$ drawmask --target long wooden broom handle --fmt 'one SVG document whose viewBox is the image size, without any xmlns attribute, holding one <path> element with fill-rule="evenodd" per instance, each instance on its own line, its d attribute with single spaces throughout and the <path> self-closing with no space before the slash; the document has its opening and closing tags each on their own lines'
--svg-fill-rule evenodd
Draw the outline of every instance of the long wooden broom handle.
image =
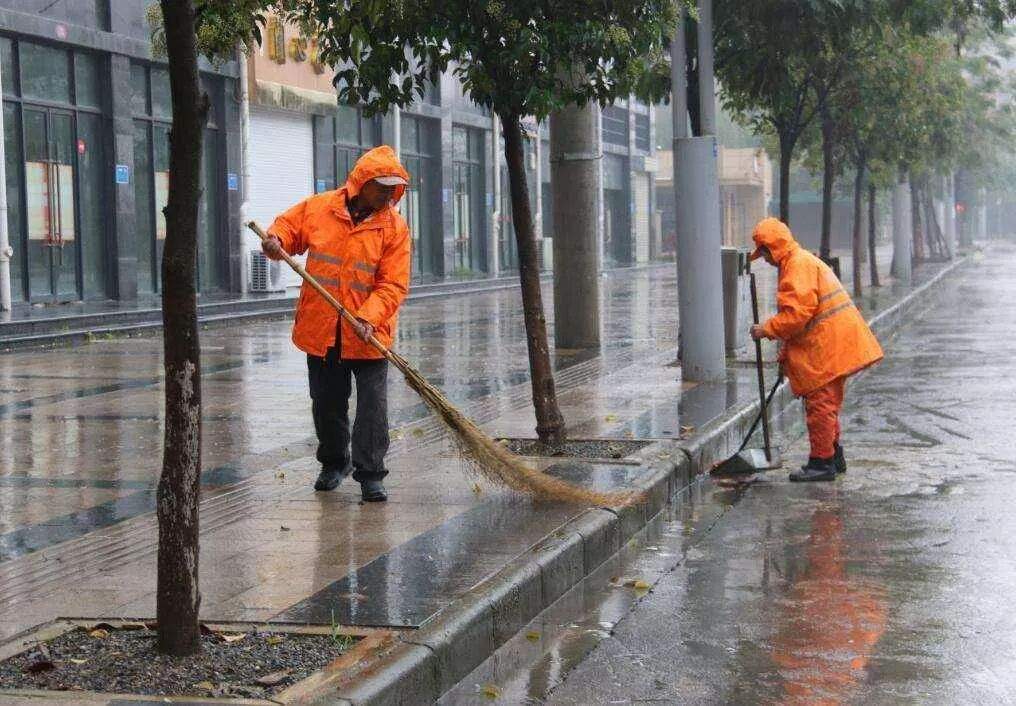
<svg viewBox="0 0 1016 706">
<path fill-rule="evenodd" d="M 300 264 L 291 257 L 285 250 L 280 248 L 282 256 L 286 263 L 309 284 L 345 319 L 351 324 L 359 326 L 360 322 Z M 392 360 L 394 356 L 393 352 L 385 346 L 372 334 L 367 341 L 387 359 Z M 251 230 L 264 242 L 271 238 L 256 222 L 250 221 L 246 226 Z"/>
</svg>

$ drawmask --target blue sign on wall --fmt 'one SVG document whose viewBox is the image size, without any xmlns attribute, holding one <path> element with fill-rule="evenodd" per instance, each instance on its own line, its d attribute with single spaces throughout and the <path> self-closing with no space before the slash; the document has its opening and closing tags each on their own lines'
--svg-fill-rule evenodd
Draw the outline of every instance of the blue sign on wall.
<svg viewBox="0 0 1016 706">
<path fill-rule="evenodd" d="M 321 193 L 327 190 L 327 185 L 325 179 L 317 179 L 315 182 L 315 193 Z"/>
<path fill-rule="evenodd" d="M 238 175 L 234 173 L 227 173 L 227 186 L 229 191 L 239 191 L 239 182 Z"/>
<path fill-rule="evenodd" d="M 493 206 L 494 197 L 492 193 L 488 192 L 486 195 L 486 204 L 488 208 L 492 208 Z"/>
<path fill-rule="evenodd" d="M 446 188 L 442 190 L 443 196 L 443 203 L 448 204 L 451 199 L 451 189 Z"/>
<path fill-rule="evenodd" d="M 129 165 L 116 164 L 115 169 L 115 180 L 117 184 L 129 184 Z"/>
</svg>

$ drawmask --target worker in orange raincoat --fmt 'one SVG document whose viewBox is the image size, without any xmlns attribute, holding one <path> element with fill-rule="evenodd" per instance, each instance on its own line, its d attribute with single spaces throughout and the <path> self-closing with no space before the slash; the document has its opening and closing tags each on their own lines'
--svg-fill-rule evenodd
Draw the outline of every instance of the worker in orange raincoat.
<svg viewBox="0 0 1016 706">
<path fill-rule="evenodd" d="M 409 175 L 391 148 L 385 145 L 370 150 L 359 159 L 342 188 L 308 197 L 276 218 L 262 247 L 271 259 L 280 259 L 282 250 L 294 255 L 307 254 L 306 270 L 358 319 L 355 325 L 341 319 L 333 307 L 305 282 L 297 306 L 292 338 L 296 346 L 307 354 L 312 412 L 318 443 L 317 458 L 322 467 L 314 488 L 320 491 L 334 490 L 350 472 L 361 485 L 362 499 L 373 503 L 388 500 L 382 480 L 387 474 L 383 461 L 389 446 L 387 407 L 387 360 L 367 341 L 372 334 L 386 347 L 390 346 L 396 329 L 398 310 L 408 291 L 411 261 L 411 241 L 408 226 L 395 207 L 408 185 Z M 357 391 L 355 423 L 350 434 L 348 407 L 354 377 Z"/>
<path fill-rule="evenodd" d="M 787 226 L 776 218 L 767 218 L 758 223 L 752 235 L 756 247 L 750 259 L 764 258 L 769 264 L 779 268 L 778 313 L 762 324 L 753 326 L 750 333 L 754 339 L 767 338 L 781 341 L 780 362 L 795 395 L 803 397 L 811 448 L 808 463 L 790 475 L 791 481 L 816 481 L 833 480 L 837 472 L 845 472 L 846 464 L 840 437 L 839 413 L 843 402 L 846 378 L 883 359 L 882 349 L 859 311 L 830 267 L 796 242 Z"/>
</svg>

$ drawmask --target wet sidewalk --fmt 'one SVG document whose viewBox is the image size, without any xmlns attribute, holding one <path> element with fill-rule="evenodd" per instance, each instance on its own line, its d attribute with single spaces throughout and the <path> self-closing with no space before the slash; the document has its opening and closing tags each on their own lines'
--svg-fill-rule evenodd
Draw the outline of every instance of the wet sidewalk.
<svg viewBox="0 0 1016 706">
<path fill-rule="evenodd" d="M 204 421 L 201 581 L 203 615 L 220 620 L 289 620 L 414 627 L 579 512 L 575 508 L 540 505 L 469 478 L 441 428 L 397 375 L 390 376 L 393 435 L 387 505 L 360 505 L 358 487 L 350 482 L 328 495 L 310 489 L 316 472 L 304 357 L 290 345 L 288 321 L 217 327 L 202 332 Z M 161 455 L 161 339 L 143 336 L 76 347 L 0 355 L 0 639 L 57 616 L 147 617 L 154 614 L 156 525 L 152 511 Z M 559 351 L 554 360 L 562 410 L 572 438 L 671 440 L 754 398 L 757 390 L 749 367 L 735 365 L 724 384 L 683 385 L 676 359 L 676 284 L 672 266 L 608 273 L 604 278 L 604 349 L 598 357 Z M 406 304 L 397 348 L 491 435 L 529 437 L 534 429 L 520 300 L 515 289 Z M 646 468 L 635 458 L 600 466 L 589 482 L 607 487 L 631 484 Z M 887 286 L 872 303 L 880 307 L 900 294 Z"/>
</svg>

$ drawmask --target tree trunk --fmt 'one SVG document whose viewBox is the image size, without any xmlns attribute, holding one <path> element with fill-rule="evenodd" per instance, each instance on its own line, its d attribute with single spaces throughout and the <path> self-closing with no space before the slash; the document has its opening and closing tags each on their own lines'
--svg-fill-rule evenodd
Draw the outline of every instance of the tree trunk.
<svg viewBox="0 0 1016 706">
<path fill-rule="evenodd" d="M 853 286 L 854 296 L 858 298 L 863 292 L 863 283 L 862 278 L 864 247 L 862 223 L 863 219 L 864 185 L 865 180 L 866 158 L 862 154 L 856 161 L 856 173 L 854 186 L 853 211 L 852 254 Z"/>
<path fill-rule="evenodd" d="M 923 233 L 921 213 L 921 193 L 920 180 L 911 174 L 911 209 L 913 241 L 913 247 L 912 260 L 919 263 L 925 259 L 925 253 Z"/>
<path fill-rule="evenodd" d="M 869 259 L 871 287 L 881 287 L 880 283 L 876 253 L 876 213 L 877 191 L 875 184 L 869 181 L 868 190 L 868 239 Z"/>
<path fill-rule="evenodd" d="M 781 133 L 779 137 L 780 145 L 780 163 L 779 186 L 780 193 L 779 214 L 780 220 L 788 226 L 790 225 L 789 216 L 790 182 L 790 177 L 792 157 L 796 136 L 792 137 Z"/>
<path fill-rule="evenodd" d="M 823 107 L 821 113 L 822 144 L 823 158 L 823 182 L 821 235 L 819 256 L 825 261 L 829 260 L 831 253 L 831 231 L 833 190 L 835 177 L 835 171 L 833 150 L 834 146 L 834 124 L 827 108 Z"/>
<path fill-rule="evenodd" d="M 534 407 L 537 421 L 537 435 L 544 443 L 557 443 L 565 439 L 564 421 L 558 406 L 550 358 L 539 272 L 539 262 L 525 170 L 523 135 L 519 115 L 500 115 L 505 136 L 505 151 L 510 183 L 513 220 L 517 243 L 525 325 L 526 329 Z"/>
<path fill-rule="evenodd" d="M 173 110 L 173 122 L 170 137 L 170 185 L 165 213 L 167 234 L 162 261 L 165 387 L 165 429 L 163 467 L 157 490 L 157 513 L 159 529 L 157 591 L 158 650 L 178 657 L 200 651 L 198 567 L 201 424 L 200 363 L 196 302 L 196 257 L 202 135 L 208 102 L 199 89 L 193 0 L 161 0 L 165 29 Z"/>
</svg>

